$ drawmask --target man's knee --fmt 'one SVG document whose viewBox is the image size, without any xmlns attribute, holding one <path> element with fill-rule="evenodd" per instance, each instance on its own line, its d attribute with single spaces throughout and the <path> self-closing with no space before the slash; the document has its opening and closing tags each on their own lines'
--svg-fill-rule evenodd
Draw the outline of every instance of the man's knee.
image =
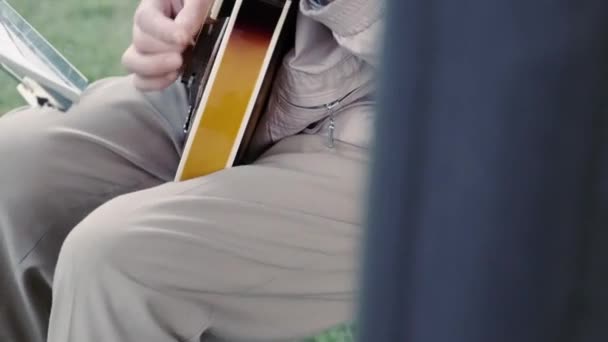
<svg viewBox="0 0 608 342">
<path fill-rule="evenodd" d="M 13 117 L 0 119 L 0 208 L 5 209 L 9 205 L 17 209 L 31 208 L 32 202 L 46 200 L 43 195 L 49 195 L 46 189 L 50 183 L 49 175 L 45 166 L 52 158 L 49 152 L 57 142 L 47 132 L 28 129 L 27 124 L 35 124 L 18 116 L 32 113 L 15 113 Z M 28 119 L 34 119 L 30 114 Z"/>
<path fill-rule="evenodd" d="M 50 189 L 47 182 L 49 176 L 44 166 L 44 159 L 48 158 L 45 151 L 52 142 L 44 136 L 22 126 L 25 122 L 19 116 L 30 113 L 12 113 L 10 117 L 0 119 L 0 243 L 3 247 L 0 256 L 9 260 L 3 260 L 13 265 L 23 262 L 25 257 L 38 255 L 39 250 L 35 248 L 48 231 L 47 221 L 51 220 L 52 210 L 47 204 L 55 201 L 57 194 Z M 52 258 L 51 254 L 44 257 Z"/>
<path fill-rule="evenodd" d="M 66 276 L 77 283 L 81 277 L 96 281 L 100 280 L 105 275 L 121 273 L 120 274 L 137 277 L 137 270 L 142 266 L 142 262 L 149 254 L 143 246 L 150 230 L 143 226 L 139 227 L 133 218 L 134 214 L 131 210 L 133 204 L 129 199 L 130 195 L 124 195 L 107 202 L 95 210 L 77 225 L 68 235 L 62 246 L 57 267 L 58 277 Z"/>
</svg>

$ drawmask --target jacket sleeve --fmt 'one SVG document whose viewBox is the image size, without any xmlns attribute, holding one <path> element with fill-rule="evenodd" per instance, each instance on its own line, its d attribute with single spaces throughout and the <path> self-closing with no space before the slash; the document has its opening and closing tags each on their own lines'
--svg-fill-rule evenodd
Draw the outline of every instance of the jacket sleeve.
<svg viewBox="0 0 608 342">
<path fill-rule="evenodd" d="M 380 46 L 384 24 L 383 18 L 385 6 L 385 0 L 300 0 L 300 7 L 301 12 L 312 19 L 323 24 L 331 30 L 337 42 L 343 47 L 366 62 L 374 66 L 378 65 Z"/>
</svg>

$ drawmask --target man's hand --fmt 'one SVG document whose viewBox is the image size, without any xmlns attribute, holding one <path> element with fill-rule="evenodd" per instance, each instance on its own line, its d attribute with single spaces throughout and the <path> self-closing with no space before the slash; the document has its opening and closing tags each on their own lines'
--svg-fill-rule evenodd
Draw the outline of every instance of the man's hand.
<svg viewBox="0 0 608 342">
<path fill-rule="evenodd" d="M 129 72 L 135 74 L 135 86 L 141 90 L 147 91 L 154 90 L 160 90 L 167 87 L 177 79 L 179 70 L 183 63 L 182 56 L 183 52 L 205 21 L 213 0 L 142 0 L 135 14 L 133 32 L 132 43 L 123 55 L 122 62 Z"/>
</svg>

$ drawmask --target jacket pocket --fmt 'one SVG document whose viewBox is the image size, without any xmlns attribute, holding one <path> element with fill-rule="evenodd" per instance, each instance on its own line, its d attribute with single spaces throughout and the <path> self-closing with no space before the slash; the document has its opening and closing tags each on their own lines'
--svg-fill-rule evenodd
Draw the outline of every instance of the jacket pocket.
<svg viewBox="0 0 608 342">
<path fill-rule="evenodd" d="M 357 99 L 365 95 L 366 87 L 362 86 L 358 86 L 347 93 L 337 98 L 334 96 L 331 101 L 319 101 L 308 106 L 303 106 L 292 101 L 282 91 L 278 91 L 270 103 L 269 110 L 273 115 L 272 126 L 277 128 L 278 132 L 271 132 L 274 137 L 280 138 L 289 135 L 296 134 L 305 130 L 310 126 L 323 120 L 332 115 L 336 115 L 346 108 L 355 103 Z"/>
</svg>

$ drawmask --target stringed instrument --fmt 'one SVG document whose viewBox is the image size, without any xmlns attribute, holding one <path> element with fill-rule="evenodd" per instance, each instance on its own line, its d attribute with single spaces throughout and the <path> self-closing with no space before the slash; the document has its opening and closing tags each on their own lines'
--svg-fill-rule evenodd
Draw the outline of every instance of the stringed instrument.
<svg viewBox="0 0 608 342">
<path fill-rule="evenodd" d="M 183 129 L 187 135 L 183 152 L 175 178 L 178 182 L 206 175 L 238 164 L 245 152 L 259 118 L 265 108 L 271 86 L 284 55 L 292 45 L 295 28 L 295 7 L 290 0 L 219 0 L 214 2 L 208 19 L 195 39 L 194 45 L 185 54 L 185 64 L 180 78 L 186 89 L 189 106 L 188 117 Z"/>
</svg>

